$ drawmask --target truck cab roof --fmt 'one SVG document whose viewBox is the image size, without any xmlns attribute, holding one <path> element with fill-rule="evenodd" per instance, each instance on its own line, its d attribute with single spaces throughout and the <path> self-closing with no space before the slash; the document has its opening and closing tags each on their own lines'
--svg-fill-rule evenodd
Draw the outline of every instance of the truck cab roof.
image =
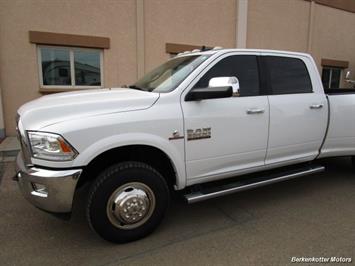
<svg viewBox="0 0 355 266">
<path fill-rule="evenodd" d="M 270 53 L 288 55 L 292 56 L 296 56 L 311 57 L 310 54 L 306 53 L 290 51 L 279 50 L 263 49 L 247 49 L 231 48 L 227 49 L 216 47 L 215 48 L 203 51 L 200 50 L 186 51 L 178 54 L 176 57 L 188 56 L 193 55 L 214 55 L 219 54 L 219 55 L 227 53 L 235 52 L 242 53 Z"/>
</svg>

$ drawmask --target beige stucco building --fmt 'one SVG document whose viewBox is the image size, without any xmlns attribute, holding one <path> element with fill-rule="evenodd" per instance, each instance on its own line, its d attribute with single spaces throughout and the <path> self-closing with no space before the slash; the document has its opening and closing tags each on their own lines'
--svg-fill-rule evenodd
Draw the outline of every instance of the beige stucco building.
<svg viewBox="0 0 355 266">
<path fill-rule="evenodd" d="M 323 76 L 324 84 L 331 86 L 345 86 L 343 79 L 345 70 L 352 70 L 354 79 L 355 71 L 355 0 L 177 0 L 51 0 L 0 0 L 0 135 L 15 135 L 15 117 L 17 108 L 24 103 L 47 93 L 97 87 L 117 87 L 123 84 L 130 84 L 147 71 L 171 57 L 174 53 L 197 46 L 221 46 L 227 48 L 264 48 L 307 52 L 313 55 Z M 47 73 L 49 60 L 52 72 Z"/>
</svg>

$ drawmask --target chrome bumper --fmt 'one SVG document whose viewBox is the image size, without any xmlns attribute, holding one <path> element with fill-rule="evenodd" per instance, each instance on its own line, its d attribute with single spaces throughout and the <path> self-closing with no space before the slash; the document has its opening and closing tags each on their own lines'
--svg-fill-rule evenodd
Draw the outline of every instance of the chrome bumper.
<svg viewBox="0 0 355 266">
<path fill-rule="evenodd" d="M 50 170 L 33 167 L 26 167 L 23 160 L 21 151 L 17 157 L 16 166 L 16 178 L 23 196 L 32 204 L 39 208 L 50 212 L 59 213 L 66 213 L 71 211 L 72 207 L 72 203 L 77 182 L 82 172 L 82 169 L 64 170 Z"/>
</svg>

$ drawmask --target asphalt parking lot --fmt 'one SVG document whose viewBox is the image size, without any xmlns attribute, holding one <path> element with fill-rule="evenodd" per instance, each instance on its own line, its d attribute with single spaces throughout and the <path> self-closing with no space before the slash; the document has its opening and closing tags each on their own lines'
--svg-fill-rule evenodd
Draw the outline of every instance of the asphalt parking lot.
<svg viewBox="0 0 355 266">
<path fill-rule="evenodd" d="M 85 221 L 84 212 L 79 203 L 76 207 L 71 221 L 64 221 L 51 216 L 36 209 L 24 200 L 17 188 L 17 184 L 10 179 L 14 173 L 13 163 L 7 163 L 0 166 L 4 172 L 0 187 L 0 265 L 284 265 L 291 264 L 292 257 L 349 257 L 355 260 L 355 173 L 348 158 L 338 158 L 324 161 L 328 172 L 313 175 L 258 189 L 190 205 L 185 204 L 181 199 L 174 200 L 165 220 L 158 230 L 145 239 L 124 245 L 115 245 L 104 241 L 91 232 Z"/>
</svg>

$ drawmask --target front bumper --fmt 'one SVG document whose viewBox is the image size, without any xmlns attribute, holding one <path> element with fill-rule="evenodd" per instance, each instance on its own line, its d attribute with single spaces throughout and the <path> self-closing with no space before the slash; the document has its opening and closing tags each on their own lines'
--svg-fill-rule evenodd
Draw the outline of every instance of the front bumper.
<svg viewBox="0 0 355 266">
<path fill-rule="evenodd" d="M 50 170 L 34 167 L 29 167 L 25 166 L 21 151 L 16 159 L 16 178 L 21 191 L 24 197 L 31 203 L 37 207 L 46 211 L 57 213 L 64 213 L 71 212 L 74 194 L 77 182 L 82 172 L 82 169 L 59 170 Z"/>
</svg>

